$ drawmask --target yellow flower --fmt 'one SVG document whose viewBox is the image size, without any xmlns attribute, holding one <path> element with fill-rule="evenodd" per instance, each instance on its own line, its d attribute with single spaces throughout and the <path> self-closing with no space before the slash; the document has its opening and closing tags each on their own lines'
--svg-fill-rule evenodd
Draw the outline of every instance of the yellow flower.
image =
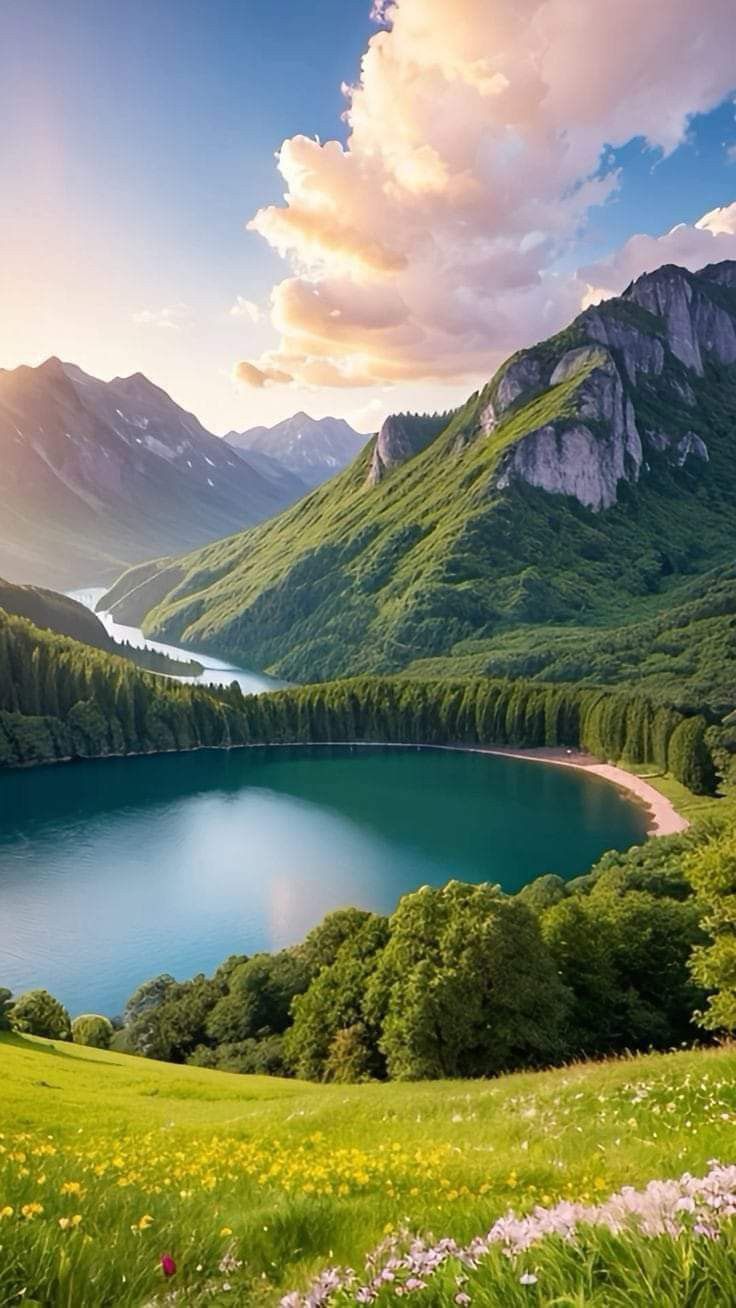
<svg viewBox="0 0 736 1308">
<path fill-rule="evenodd" d="M 32 1220 L 34 1216 L 41 1214 L 44 1210 L 43 1205 L 36 1202 L 31 1202 L 22 1206 L 21 1211 L 22 1216 L 28 1220 Z"/>
<path fill-rule="evenodd" d="M 220 1237 L 227 1237 L 232 1235 L 232 1229 L 227 1226 L 223 1226 L 220 1232 Z"/>
<path fill-rule="evenodd" d="M 132 1224 L 131 1229 L 135 1232 L 145 1230 L 153 1224 L 154 1218 L 149 1214 L 144 1214 L 136 1223 Z"/>
<path fill-rule="evenodd" d="M 13 1206 L 6 1205 L 0 1209 L 0 1220 L 12 1217 L 14 1212 Z"/>
<path fill-rule="evenodd" d="M 63 1217 L 59 1219 L 59 1225 L 61 1229 L 73 1229 L 79 1226 L 82 1220 L 82 1216 L 80 1214 L 76 1214 L 71 1217 Z"/>
<path fill-rule="evenodd" d="M 62 1184 L 60 1192 L 63 1195 L 81 1195 L 82 1191 L 81 1183 L 74 1181 L 67 1181 Z"/>
</svg>

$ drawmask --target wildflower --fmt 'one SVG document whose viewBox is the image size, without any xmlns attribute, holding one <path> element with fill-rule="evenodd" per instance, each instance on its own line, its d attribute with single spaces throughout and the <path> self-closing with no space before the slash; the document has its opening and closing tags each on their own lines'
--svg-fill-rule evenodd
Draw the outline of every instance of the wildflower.
<svg viewBox="0 0 736 1308">
<path fill-rule="evenodd" d="M 82 1223 L 82 1217 L 80 1214 L 76 1214 L 71 1217 L 65 1217 L 59 1218 L 59 1225 L 62 1230 L 71 1229 L 75 1229 Z"/>
<path fill-rule="evenodd" d="M 80 1196 L 82 1192 L 82 1187 L 80 1182 L 76 1181 L 67 1181 L 62 1184 L 60 1191 L 61 1195 L 75 1195 Z"/>
<path fill-rule="evenodd" d="M 24 1218 L 31 1221 L 35 1216 L 43 1213 L 44 1209 L 40 1203 L 32 1202 L 22 1206 L 21 1213 Z"/>
<path fill-rule="evenodd" d="M 520 1284 L 525 1285 L 531 1285 L 536 1284 L 538 1280 L 537 1276 L 532 1273 L 524 1273 L 519 1279 Z"/>
<path fill-rule="evenodd" d="M 13 1207 L 9 1205 L 4 1205 L 0 1210 L 0 1220 L 9 1218 L 13 1216 L 14 1211 Z"/>
<path fill-rule="evenodd" d="M 131 1225 L 131 1229 L 133 1232 L 137 1232 L 145 1230 L 152 1225 L 154 1220 L 152 1216 L 148 1214 L 144 1214 L 137 1222 Z"/>
<path fill-rule="evenodd" d="M 238 1260 L 230 1253 L 226 1253 L 222 1258 L 218 1265 L 220 1272 L 226 1273 L 230 1273 L 240 1269 L 243 1265 L 242 1260 Z"/>
<path fill-rule="evenodd" d="M 232 1235 L 232 1229 L 227 1226 L 223 1226 L 220 1231 L 220 1236 L 224 1238 Z"/>
<path fill-rule="evenodd" d="M 160 1260 L 161 1267 L 165 1277 L 170 1277 L 174 1275 L 177 1269 L 175 1261 L 169 1253 L 161 1255 Z"/>
</svg>

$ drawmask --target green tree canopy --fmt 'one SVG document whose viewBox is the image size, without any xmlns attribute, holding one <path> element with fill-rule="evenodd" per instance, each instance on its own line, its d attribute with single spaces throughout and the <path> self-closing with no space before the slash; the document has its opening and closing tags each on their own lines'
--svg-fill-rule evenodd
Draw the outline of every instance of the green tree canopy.
<svg viewBox="0 0 736 1308">
<path fill-rule="evenodd" d="M 709 939 L 694 950 L 691 965 L 694 979 L 704 989 L 712 992 L 698 1018 L 699 1023 L 708 1030 L 723 1030 L 733 1033 L 736 1029 L 736 829 L 731 827 L 692 851 L 686 862 L 685 870 L 704 909 L 703 928 Z"/>
<path fill-rule="evenodd" d="M 69 1040 L 71 1033 L 71 1022 L 67 1010 L 46 989 L 34 989 L 20 996 L 14 1003 L 10 1012 L 11 1028 L 20 1033 L 62 1040 Z"/>
<path fill-rule="evenodd" d="M 428 887 L 404 897 L 390 920 L 390 938 L 368 987 L 366 1016 L 383 1029 L 380 1044 L 392 1079 L 412 1079 L 494 1075 L 511 1067 L 534 1066 L 553 1059 L 563 1048 L 563 1033 L 570 1000 L 543 941 L 535 914 L 517 899 L 504 896 L 496 886 L 450 883 L 439 891 Z"/>
<path fill-rule="evenodd" d="M 111 1022 L 106 1016 L 95 1014 L 81 1014 L 74 1019 L 71 1026 L 72 1040 L 77 1044 L 102 1049 L 109 1049 L 113 1035 L 113 1027 Z"/>
</svg>

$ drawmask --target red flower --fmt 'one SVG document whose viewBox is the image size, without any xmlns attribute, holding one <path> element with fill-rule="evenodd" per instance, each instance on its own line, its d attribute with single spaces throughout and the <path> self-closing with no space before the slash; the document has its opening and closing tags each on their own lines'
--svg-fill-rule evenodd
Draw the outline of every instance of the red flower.
<svg viewBox="0 0 736 1308">
<path fill-rule="evenodd" d="M 160 1260 L 161 1266 L 164 1274 L 167 1278 L 172 1276 L 177 1272 L 176 1264 L 173 1258 L 170 1254 L 162 1254 Z"/>
</svg>

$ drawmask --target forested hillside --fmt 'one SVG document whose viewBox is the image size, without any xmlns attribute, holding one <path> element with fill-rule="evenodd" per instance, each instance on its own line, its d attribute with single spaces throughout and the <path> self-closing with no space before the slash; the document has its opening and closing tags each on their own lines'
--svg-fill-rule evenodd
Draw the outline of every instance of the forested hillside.
<svg viewBox="0 0 736 1308">
<path fill-rule="evenodd" d="M 302 681 L 368 673 L 422 672 L 429 658 L 446 674 L 468 671 L 607 683 L 629 680 L 633 664 L 642 662 L 647 688 L 686 701 L 734 702 L 736 686 L 730 640 L 736 609 L 732 548 L 736 522 L 734 423 L 736 412 L 736 295 L 729 263 L 693 273 L 667 266 L 638 280 L 624 295 L 587 310 L 561 334 L 513 357 L 423 448 L 406 441 L 401 426 L 366 448 L 347 471 L 274 520 L 186 556 L 135 568 L 117 583 L 109 601 L 163 639 L 224 652 L 242 662 Z"/>
<path fill-rule="evenodd" d="M 117 643 L 108 633 L 101 620 L 85 605 L 67 595 L 40 587 L 13 584 L 0 577 L 0 608 L 11 614 L 25 618 L 41 629 L 47 629 L 57 634 L 67 636 L 106 652 L 127 658 L 145 670 L 167 675 L 199 675 L 203 666 L 194 659 L 177 659 L 154 649 L 133 647 L 126 643 Z"/>
<path fill-rule="evenodd" d="M 684 713 L 641 697 L 580 687 L 482 679 L 465 682 L 354 679 L 245 697 L 236 683 L 223 692 L 157 679 L 132 667 L 129 662 L 37 628 L 0 610 L 0 763 L 10 765 L 77 757 L 250 744 L 364 741 L 434 744 L 565 745 L 583 748 L 600 757 L 652 764 L 669 772 L 695 793 L 712 793 L 717 782 L 711 747 L 722 731 L 697 712 Z"/>
</svg>

